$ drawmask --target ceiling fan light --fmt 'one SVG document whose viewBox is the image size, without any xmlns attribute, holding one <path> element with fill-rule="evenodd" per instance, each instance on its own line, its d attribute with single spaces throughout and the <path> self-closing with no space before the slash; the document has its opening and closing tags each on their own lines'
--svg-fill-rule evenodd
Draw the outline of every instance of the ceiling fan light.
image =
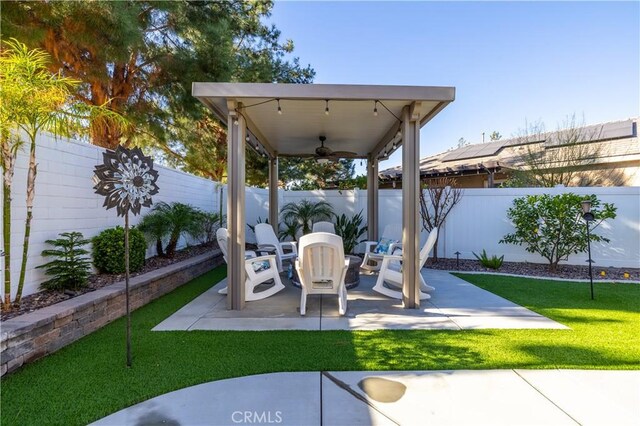
<svg viewBox="0 0 640 426">
<path fill-rule="evenodd" d="M 318 164 L 324 164 L 322 165 L 329 163 L 330 160 L 327 158 L 318 158 L 317 161 Z"/>
<path fill-rule="evenodd" d="M 280 99 L 276 99 L 277 103 L 277 111 L 279 115 L 282 115 L 282 109 L 280 105 Z"/>
</svg>

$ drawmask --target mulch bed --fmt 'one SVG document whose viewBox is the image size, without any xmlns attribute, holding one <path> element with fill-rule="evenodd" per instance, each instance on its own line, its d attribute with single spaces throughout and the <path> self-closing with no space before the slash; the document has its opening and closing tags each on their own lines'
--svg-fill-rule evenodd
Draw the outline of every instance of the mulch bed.
<svg viewBox="0 0 640 426">
<path fill-rule="evenodd" d="M 478 260 L 468 260 L 460 259 L 457 266 L 455 258 L 440 258 L 435 264 L 431 258 L 427 260 L 426 266 L 433 269 L 465 272 L 493 272 L 540 277 L 548 277 L 568 279 L 589 279 L 588 265 L 566 265 L 560 264 L 556 272 L 550 272 L 547 264 L 542 264 L 522 262 L 504 262 L 501 268 L 497 271 L 483 267 Z M 635 281 L 640 281 L 640 268 L 625 268 L 603 267 L 594 263 L 593 268 L 593 276 L 594 280 L 620 280 L 621 282 L 630 280 Z M 629 274 L 628 278 L 625 277 L 625 273 Z"/>
<path fill-rule="evenodd" d="M 75 291 L 68 290 L 64 292 L 48 290 L 33 294 L 23 297 L 19 308 L 14 307 L 11 311 L 6 311 L 2 310 L 0 314 L 0 320 L 2 321 L 52 305 L 59 302 L 73 298 L 86 293 L 91 292 L 111 284 L 125 280 L 125 274 L 98 274 L 90 276 L 88 287 Z M 156 256 L 146 259 L 145 264 L 141 270 L 129 274 L 131 278 L 187 259 L 196 256 L 210 252 L 218 248 L 217 242 L 209 243 L 185 248 L 176 252 L 173 258 L 165 258 Z"/>
</svg>

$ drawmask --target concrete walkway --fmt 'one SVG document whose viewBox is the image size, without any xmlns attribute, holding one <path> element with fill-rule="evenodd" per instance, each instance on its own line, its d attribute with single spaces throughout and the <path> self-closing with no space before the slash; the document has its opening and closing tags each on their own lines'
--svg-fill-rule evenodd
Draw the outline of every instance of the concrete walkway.
<svg viewBox="0 0 640 426">
<path fill-rule="evenodd" d="M 200 296 L 155 327 L 154 331 L 177 330 L 365 330 L 388 329 L 447 329 L 451 330 L 496 328 L 507 329 L 530 329 L 534 328 L 563 329 L 567 327 L 482 289 L 443 271 L 424 269 L 422 273 L 428 283 L 436 288 L 430 300 L 422 301 L 420 309 L 404 310 L 399 300 L 390 299 L 371 290 L 376 280 L 375 276 L 361 276 L 361 284 L 348 292 L 348 310 L 346 316 L 340 316 L 337 311 L 337 297 L 327 296 L 311 296 L 308 301 L 306 317 L 301 317 L 299 313 L 300 290 L 285 282 L 286 289 L 267 299 L 247 303 L 243 311 L 227 311 L 225 296 L 218 294 L 218 290 L 227 284 L 224 280 Z"/>
<path fill-rule="evenodd" d="M 592 425 L 637 425 L 640 418 L 640 371 L 530 370 L 506 370 L 462 371 L 275 373 L 211 382 L 183 389 L 154 398 L 121 411 L 100 420 L 94 425 L 224 425 L 247 424 L 316 425 Z"/>
</svg>

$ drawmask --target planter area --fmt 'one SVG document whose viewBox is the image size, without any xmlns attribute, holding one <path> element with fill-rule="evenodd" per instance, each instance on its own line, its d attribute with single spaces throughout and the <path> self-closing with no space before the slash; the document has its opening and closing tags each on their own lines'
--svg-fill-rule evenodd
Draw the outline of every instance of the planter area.
<svg viewBox="0 0 640 426">
<path fill-rule="evenodd" d="M 0 335 L 0 375 L 4 375 L 30 362 L 56 351 L 107 324 L 125 315 L 125 282 L 118 282 L 82 295 L 2 322 L 2 329 Z M 166 266 L 130 279 L 130 301 L 132 310 L 140 307 L 222 264 L 223 260 L 219 249 L 189 259 Z"/>
</svg>

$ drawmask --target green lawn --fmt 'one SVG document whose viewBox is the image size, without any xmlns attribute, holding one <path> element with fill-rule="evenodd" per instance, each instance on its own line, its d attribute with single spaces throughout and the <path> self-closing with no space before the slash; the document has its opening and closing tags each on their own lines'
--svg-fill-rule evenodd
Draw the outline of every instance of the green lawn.
<svg viewBox="0 0 640 426">
<path fill-rule="evenodd" d="M 119 320 L 67 347 L 1 380 L 1 419 L 3 425 L 85 424 L 130 405 L 167 392 L 211 380 L 254 374 L 282 371 L 539 368 L 640 369 L 640 285 L 596 283 L 596 301 L 589 300 L 588 284 L 525 279 L 483 275 L 458 275 L 464 279 L 571 327 L 570 330 L 387 331 L 356 332 L 336 331 L 215 332 L 211 331 L 176 332 L 150 332 L 151 328 L 208 288 L 225 274 L 225 268 L 218 268 L 133 313 L 134 366 L 130 369 L 125 368 L 124 319 Z"/>
</svg>

